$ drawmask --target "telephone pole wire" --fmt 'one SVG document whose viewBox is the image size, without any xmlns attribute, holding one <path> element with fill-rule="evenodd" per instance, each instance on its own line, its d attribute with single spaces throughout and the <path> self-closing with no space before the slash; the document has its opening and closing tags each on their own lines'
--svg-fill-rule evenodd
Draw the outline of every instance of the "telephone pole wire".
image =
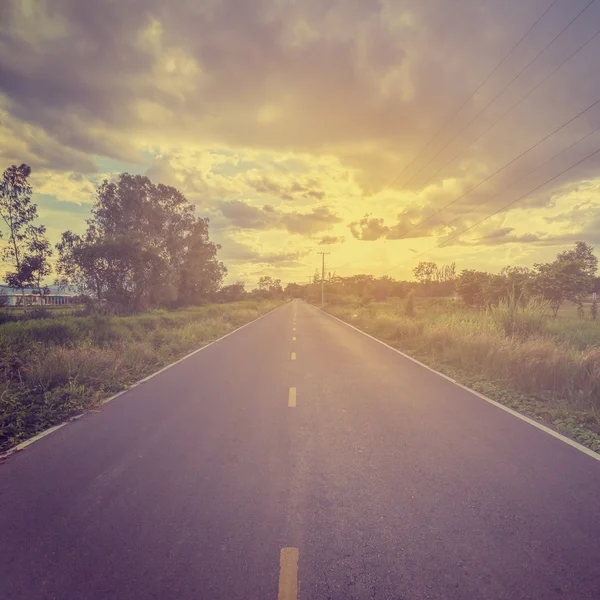
<svg viewBox="0 0 600 600">
<path fill-rule="evenodd" d="M 329 252 L 317 252 L 317 253 L 322 255 L 322 267 L 321 288 L 321 307 L 325 306 L 324 305 L 324 283 L 325 261 L 325 255 L 327 255 L 331 253 Z"/>
</svg>

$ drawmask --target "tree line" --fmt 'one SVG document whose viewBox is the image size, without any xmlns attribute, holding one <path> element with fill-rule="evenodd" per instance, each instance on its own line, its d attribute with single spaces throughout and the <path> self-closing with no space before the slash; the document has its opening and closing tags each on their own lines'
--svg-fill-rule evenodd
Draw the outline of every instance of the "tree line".
<svg viewBox="0 0 600 600">
<path fill-rule="evenodd" d="M 364 274 L 341 278 L 331 273 L 325 280 L 326 298 L 336 303 L 350 297 L 359 298 L 364 302 L 381 301 L 391 298 L 403 298 L 411 294 L 424 297 L 446 297 L 451 296 L 461 299 L 467 307 L 478 308 L 496 305 L 509 298 L 524 303 L 531 297 L 541 298 L 549 304 L 554 316 L 565 302 L 573 302 L 578 308 L 578 313 L 583 316 L 583 301 L 591 292 L 600 291 L 600 278 L 596 277 L 598 260 L 591 245 L 579 240 L 572 248 L 559 253 L 553 262 L 535 264 L 533 268 L 506 266 L 498 273 L 467 269 L 457 272 L 455 263 L 438 265 L 434 262 L 420 262 L 413 270 L 415 281 L 400 281 L 387 276 L 378 277 Z M 314 301 L 320 298 L 320 279 L 316 274 L 310 284 L 289 284 L 284 291 L 288 295 Z M 592 318 L 597 314 L 597 304 L 592 305 Z"/>
</svg>

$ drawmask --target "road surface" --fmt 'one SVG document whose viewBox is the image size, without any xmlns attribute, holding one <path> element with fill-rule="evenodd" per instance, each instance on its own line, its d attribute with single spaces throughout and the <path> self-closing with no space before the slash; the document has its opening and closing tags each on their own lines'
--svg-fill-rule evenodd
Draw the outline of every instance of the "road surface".
<svg viewBox="0 0 600 600">
<path fill-rule="evenodd" d="M 309 600 L 438 600 L 600 599 L 600 462 L 490 404 L 310 306 L 295 300 L 160 374 L 92 413 L 40 440 L 0 465 L 0 599 L 5 600 L 247 600 L 292 599 Z"/>
</svg>

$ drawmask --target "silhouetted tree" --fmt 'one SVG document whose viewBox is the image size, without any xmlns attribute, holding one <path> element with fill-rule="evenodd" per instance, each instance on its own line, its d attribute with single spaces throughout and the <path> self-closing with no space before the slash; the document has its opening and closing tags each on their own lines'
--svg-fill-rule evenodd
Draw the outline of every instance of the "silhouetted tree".
<svg viewBox="0 0 600 600">
<path fill-rule="evenodd" d="M 37 206 L 31 202 L 32 188 L 28 180 L 32 169 L 24 163 L 19 166 L 14 165 L 6 169 L 0 182 L 0 216 L 5 226 L 8 239 L 3 252 L 4 259 L 13 265 L 13 270 L 6 273 L 5 280 L 11 287 L 21 291 L 23 302 L 23 311 L 27 311 L 25 288 L 36 284 L 41 294 L 41 280 L 52 272 L 48 259 L 52 253 L 44 225 L 36 226 L 32 223 L 37 219 Z"/>
<path fill-rule="evenodd" d="M 155 185 L 146 177 L 124 173 L 115 183 L 106 181 L 100 186 L 86 232 L 81 236 L 66 231 L 58 245 L 57 284 L 77 289 L 81 293 L 91 293 L 98 300 L 105 300 L 127 310 L 136 310 L 146 306 L 201 303 L 217 290 L 226 272 L 225 266 L 215 257 L 220 246 L 209 241 L 208 219 L 198 218 L 194 215 L 195 208 L 175 187 Z"/>
<path fill-rule="evenodd" d="M 239 301 L 245 298 L 247 294 L 245 290 L 245 286 L 244 282 L 239 281 L 232 284 L 223 287 L 218 291 L 217 298 L 222 302 L 232 302 Z"/>
</svg>

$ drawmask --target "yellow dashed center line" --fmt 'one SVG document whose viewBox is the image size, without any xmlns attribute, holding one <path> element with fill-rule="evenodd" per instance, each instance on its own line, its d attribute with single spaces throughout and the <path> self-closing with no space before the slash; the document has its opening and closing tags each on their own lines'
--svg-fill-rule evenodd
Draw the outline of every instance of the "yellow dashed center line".
<svg viewBox="0 0 600 600">
<path fill-rule="evenodd" d="M 290 547 L 280 549 L 280 570 L 279 583 L 278 600 L 297 600 L 298 596 L 298 561 L 299 553 L 298 548 Z"/>
<path fill-rule="evenodd" d="M 295 387 L 291 387 L 289 388 L 288 407 L 296 407 L 296 389 Z"/>
<path fill-rule="evenodd" d="M 297 353 L 293 352 L 291 354 L 291 360 L 296 360 L 296 354 Z"/>
<path fill-rule="evenodd" d="M 296 341 L 296 336 L 293 336 L 292 339 L 292 341 Z"/>
</svg>

